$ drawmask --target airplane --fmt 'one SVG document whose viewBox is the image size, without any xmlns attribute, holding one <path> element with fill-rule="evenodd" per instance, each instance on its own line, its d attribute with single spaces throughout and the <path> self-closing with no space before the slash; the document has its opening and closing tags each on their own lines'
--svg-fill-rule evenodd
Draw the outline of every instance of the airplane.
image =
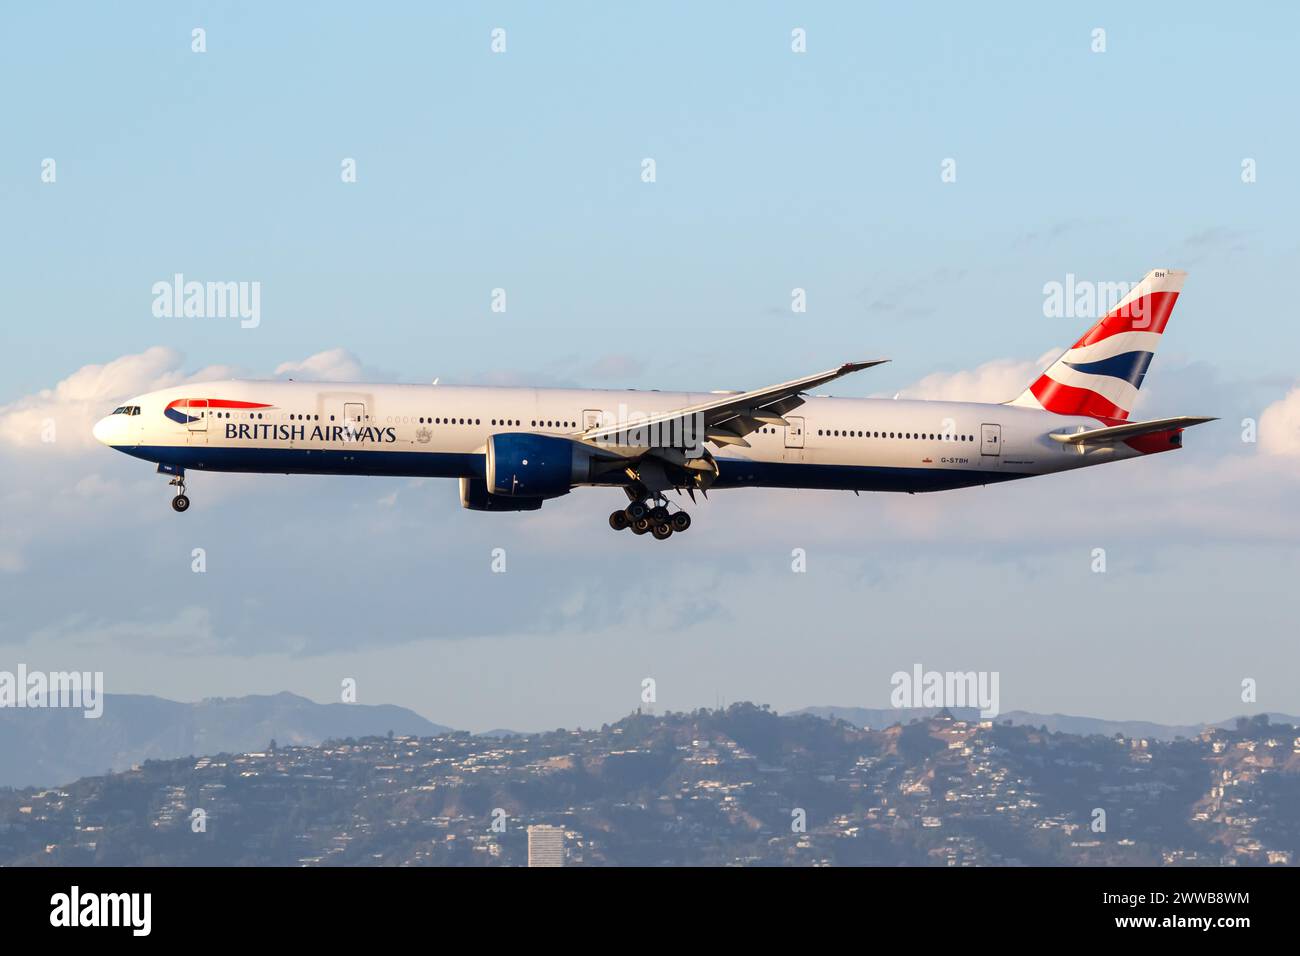
<svg viewBox="0 0 1300 956">
<path fill-rule="evenodd" d="M 1130 422 L 1129 415 L 1186 277 L 1185 271 L 1154 269 L 1017 397 L 1003 404 L 813 396 L 808 391 L 888 360 L 849 362 L 817 374 L 750 391 L 686 392 L 510 387 L 232 380 L 175 386 L 134 397 L 95 424 L 93 437 L 116 450 L 154 463 L 176 489 L 171 506 L 179 513 L 189 508 L 185 477 L 191 471 L 458 478 L 462 507 L 477 511 L 532 511 L 578 487 L 620 487 L 630 503 L 609 515 L 609 526 L 662 540 L 691 528 L 691 515 L 666 495 L 747 487 L 907 492 L 932 492 L 1009 481 L 1170 451 L 1181 447 L 1183 429 L 1215 419 L 1189 416 Z"/>
</svg>

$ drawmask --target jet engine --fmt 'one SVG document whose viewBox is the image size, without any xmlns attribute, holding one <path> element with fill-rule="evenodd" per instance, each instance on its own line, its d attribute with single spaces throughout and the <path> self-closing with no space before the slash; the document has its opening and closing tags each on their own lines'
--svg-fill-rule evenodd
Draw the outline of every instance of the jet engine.
<svg viewBox="0 0 1300 956">
<path fill-rule="evenodd" d="M 468 510 L 481 511 L 530 511 L 540 509 L 543 503 L 541 498 L 516 498 L 490 494 L 487 490 L 486 482 L 482 479 L 461 477 L 460 482 L 460 494 L 462 507 Z"/>
<path fill-rule="evenodd" d="M 528 433 L 504 433 L 491 436 L 486 445 L 485 477 L 488 494 L 513 498 L 546 499 L 568 494 L 574 486 L 591 480 L 593 459 L 597 453 L 590 447 L 563 437 Z"/>
</svg>

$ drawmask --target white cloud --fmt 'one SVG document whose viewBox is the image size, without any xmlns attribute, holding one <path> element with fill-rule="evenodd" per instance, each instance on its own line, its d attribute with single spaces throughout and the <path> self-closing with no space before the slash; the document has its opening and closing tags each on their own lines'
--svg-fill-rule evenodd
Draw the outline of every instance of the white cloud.
<svg viewBox="0 0 1300 956">
<path fill-rule="evenodd" d="M 91 432 L 94 422 L 109 412 L 117 404 L 131 396 L 188 381 L 227 377 L 232 374 L 229 368 L 213 366 L 187 377 L 180 369 L 182 356 L 172 349 L 155 345 L 144 352 L 122 356 L 107 363 L 85 365 L 53 386 L 0 407 L 0 444 L 21 448 L 42 447 L 52 452 L 70 452 L 96 447 Z"/>
<path fill-rule="evenodd" d="M 903 389 L 899 394 L 900 398 L 913 399 L 999 403 L 1010 401 L 1020 394 L 1063 351 L 1059 348 L 1048 351 L 1035 360 L 998 359 L 987 362 L 972 370 L 934 373 Z"/>
<path fill-rule="evenodd" d="M 174 349 L 157 345 L 139 353 L 124 355 L 107 363 L 82 366 L 52 387 L 0 406 L 0 447 L 31 448 L 40 447 L 51 452 L 79 452 L 98 447 L 91 433 L 94 423 L 118 404 L 135 395 L 188 382 L 212 381 L 240 376 L 241 370 L 229 366 L 213 365 L 188 374 L 183 371 L 183 356 Z M 310 380 L 356 381 L 362 376 L 362 363 L 343 347 L 317 353 L 299 361 L 287 361 L 276 367 L 275 374 Z"/>
<path fill-rule="evenodd" d="M 213 365 L 187 374 L 179 351 L 158 346 L 101 363 L 82 366 L 50 387 L 0 405 L 0 529 L 0 575 L 27 571 L 29 554 L 36 547 L 71 546 L 88 530 L 113 526 L 129 514 L 139 521 L 165 492 L 160 484 L 149 498 L 150 483 L 158 481 L 151 468 L 103 448 L 93 439 L 92 428 L 98 419 L 133 396 L 178 384 L 249 376 L 245 370 Z M 238 487 L 235 475 L 206 485 L 204 499 L 211 502 Z M 336 349 L 291 365 L 326 365 L 320 357 L 344 352 Z"/>
<path fill-rule="evenodd" d="M 1269 456 L 1300 457 L 1300 385 L 1291 389 L 1285 397 L 1268 406 L 1260 416 L 1258 424 L 1258 440 L 1261 451 Z"/>
<path fill-rule="evenodd" d="M 716 533 L 697 536 L 702 550 L 720 556 L 776 539 L 829 545 L 869 538 L 874 544 L 932 541 L 941 538 L 971 542 L 1025 542 L 1049 516 L 1056 530 L 1082 534 L 1097 523 L 1094 512 L 1060 507 L 1063 500 L 1125 492 L 1109 505 L 1110 527 L 1173 530 L 1214 538 L 1300 539 L 1300 520 L 1279 520 L 1275 513 L 1294 490 L 1300 453 L 1300 388 L 1299 384 L 1261 414 L 1259 446 L 1242 444 L 1227 420 L 1189 433 L 1188 450 L 1152 461 L 1121 464 L 1097 474 L 1052 477 L 1026 483 L 925 496 L 863 495 L 805 492 L 724 493 L 699 508 L 696 520 Z M 160 501 L 166 494 L 151 469 L 118 457 L 94 444 L 88 432 L 96 417 L 130 395 L 185 381 L 228 377 L 231 371 L 207 369 L 187 376 L 180 355 L 171 349 L 155 348 L 75 371 L 52 387 L 0 407 L 0 506 L 7 517 L 0 525 L 0 573 L 23 571 L 37 545 L 48 551 L 96 527 L 110 527 L 127 516 L 146 523 L 172 519 Z M 998 359 L 966 372 L 931 374 L 903 390 L 902 395 L 935 399 L 1004 401 L 1019 393 L 1057 353 L 1053 350 L 1034 360 Z M 581 541 L 606 510 L 623 502 L 617 492 L 582 491 L 510 526 L 518 537 L 550 550 L 544 542 L 570 539 L 575 528 Z M 1168 368 L 1161 380 L 1175 412 L 1226 411 L 1225 401 L 1241 389 L 1239 383 L 1221 383 L 1216 400 L 1191 401 L 1211 387 L 1203 367 Z M 457 520 L 455 483 L 438 482 L 416 495 L 424 482 L 378 489 L 376 502 L 397 521 L 411 505 L 437 501 L 447 520 Z M 253 476 L 205 477 L 202 500 L 213 508 L 235 493 L 271 500 L 296 485 Z M 278 367 L 336 376 L 365 368 L 349 351 L 334 348 Z M 45 420 L 57 421 L 60 454 L 17 454 L 37 442 Z M 68 450 L 85 458 L 78 467 Z"/>
<path fill-rule="evenodd" d="M 362 365 L 358 358 L 345 348 L 335 348 L 316 353 L 300 361 L 290 361 L 282 363 L 275 368 L 275 375 L 299 380 L 318 381 L 359 381 L 362 377 Z"/>
</svg>

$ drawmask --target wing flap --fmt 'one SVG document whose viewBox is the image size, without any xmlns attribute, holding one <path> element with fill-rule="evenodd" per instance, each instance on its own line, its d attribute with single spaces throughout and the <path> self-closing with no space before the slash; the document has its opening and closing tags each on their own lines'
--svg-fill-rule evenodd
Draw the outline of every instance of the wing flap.
<svg viewBox="0 0 1300 956">
<path fill-rule="evenodd" d="M 804 403 L 802 393 L 852 373 L 884 363 L 889 360 L 872 360 L 847 363 L 824 372 L 746 392 L 721 394 L 707 402 L 662 413 L 632 422 L 598 426 L 581 433 L 580 440 L 603 444 L 625 445 L 638 443 L 637 436 L 655 432 L 661 426 L 686 419 L 698 420 L 702 424 L 707 441 L 747 446 L 743 436 L 758 427 L 759 423 L 784 425 L 784 415 Z M 635 439 L 628 442 L 629 434 Z"/>
</svg>

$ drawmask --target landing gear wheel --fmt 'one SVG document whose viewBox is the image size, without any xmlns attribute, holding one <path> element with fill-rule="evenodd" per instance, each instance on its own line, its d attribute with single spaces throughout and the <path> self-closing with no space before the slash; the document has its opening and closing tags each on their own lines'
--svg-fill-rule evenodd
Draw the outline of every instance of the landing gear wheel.
<svg viewBox="0 0 1300 956">
<path fill-rule="evenodd" d="M 668 510 L 665 506 L 657 506 L 650 510 L 649 515 L 654 522 L 661 523 L 665 523 L 670 520 L 670 516 Z"/>
<path fill-rule="evenodd" d="M 631 527 L 635 534 L 642 535 L 651 530 L 652 524 L 648 517 L 643 516 L 633 521 Z"/>
<path fill-rule="evenodd" d="M 676 532 L 683 532 L 689 529 L 691 525 L 691 517 L 686 511 L 680 511 L 673 514 L 671 518 L 671 523 L 672 529 Z"/>
<path fill-rule="evenodd" d="M 626 513 L 629 519 L 633 522 L 646 516 L 648 512 L 646 505 L 642 502 L 632 502 L 627 508 Z"/>
<path fill-rule="evenodd" d="M 652 531 L 655 538 L 659 540 L 665 540 L 673 534 L 673 530 L 672 525 L 666 522 L 661 522 L 654 525 Z"/>
<path fill-rule="evenodd" d="M 611 528 L 616 531 L 620 531 L 625 529 L 629 526 L 630 522 L 625 510 L 618 510 L 611 513 L 609 517 L 609 523 Z"/>
<path fill-rule="evenodd" d="M 172 500 L 172 506 L 175 511 L 179 513 L 184 512 L 190 507 L 190 499 L 184 494 L 177 494 Z"/>
</svg>

